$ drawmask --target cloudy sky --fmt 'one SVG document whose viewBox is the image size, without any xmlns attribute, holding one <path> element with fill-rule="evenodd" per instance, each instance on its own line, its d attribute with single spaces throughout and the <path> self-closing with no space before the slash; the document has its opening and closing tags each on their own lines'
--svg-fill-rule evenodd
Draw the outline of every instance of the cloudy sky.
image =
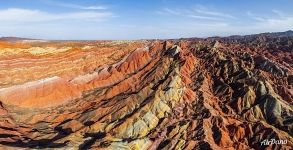
<svg viewBox="0 0 293 150">
<path fill-rule="evenodd" d="M 59 0 L 0 0 L 0 36 L 13 36 L 44 39 L 74 39 L 78 40 L 95 39 L 135 39 L 158 38 L 203 37 L 214 36 L 223 36 L 239 34 L 248 34 L 264 32 L 271 32 L 293 30 L 293 0 L 143 0 Z"/>
</svg>

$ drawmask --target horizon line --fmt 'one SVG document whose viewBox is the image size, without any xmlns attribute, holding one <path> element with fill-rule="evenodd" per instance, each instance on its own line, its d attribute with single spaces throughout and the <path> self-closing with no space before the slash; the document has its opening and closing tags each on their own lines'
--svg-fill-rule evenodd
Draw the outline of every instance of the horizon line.
<svg viewBox="0 0 293 150">
<path fill-rule="evenodd" d="M 201 39 L 216 38 L 222 38 L 236 36 L 246 36 L 251 35 L 266 34 L 277 33 L 281 33 L 292 32 L 293 34 L 293 28 L 292 30 L 280 31 L 273 31 L 261 32 L 249 34 L 245 33 L 241 34 L 233 34 L 225 36 L 218 35 L 208 36 L 198 36 L 186 37 L 168 38 L 145 38 L 125 39 L 53 39 L 47 38 L 49 39 L 43 38 L 28 37 L 14 36 L 2 36 L 1 35 L 0 40 L 2 39 L 9 38 L 23 40 L 36 40 L 53 41 L 131 41 L 148 40 L 168 40 L 185 39 L 197 38 Z"/>
</svg>

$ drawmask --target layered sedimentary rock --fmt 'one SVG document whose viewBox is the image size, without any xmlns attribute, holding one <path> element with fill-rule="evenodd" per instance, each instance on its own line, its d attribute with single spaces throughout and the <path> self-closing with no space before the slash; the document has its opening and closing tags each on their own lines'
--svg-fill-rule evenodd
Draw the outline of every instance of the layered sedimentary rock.
<svg viewBox="0 0 293 150">
<path fill-rule="evenodd" d="M 260 35 L 256 35 L 255 39 L 244 37 L 235 37 L 211 39 L 192 39 L 161 41 L 123 41 L 111 42 L 107 41 L 95 42 L 51 42 L 22 44 L 16 43 L 1 43 L 0 62 L 0 146 L 9 149 L 32 148 L 121 149 L 247 149 L 289 149 L 293 147 L 292 100 L 293 96 L 292 37 L 266 36 L 259 42 Z M 272 139 L 283 142 L 266 145 L 263 141 Z"/>
</svg>

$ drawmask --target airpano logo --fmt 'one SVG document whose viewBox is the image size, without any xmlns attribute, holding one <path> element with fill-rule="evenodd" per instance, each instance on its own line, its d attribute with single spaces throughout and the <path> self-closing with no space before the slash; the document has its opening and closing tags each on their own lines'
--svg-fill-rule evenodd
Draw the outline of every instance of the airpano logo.
<svg viewBox="0 0 293 150">
<path fill-rule="evenodd" d="M 261 144 L 262 145 L 274 145 L 272 144 L 280 145 L 287 144 L 287 140 L 283 140 L 269 139 L 271 140 L 266 139 L 262 141 Z"/>
</svg>

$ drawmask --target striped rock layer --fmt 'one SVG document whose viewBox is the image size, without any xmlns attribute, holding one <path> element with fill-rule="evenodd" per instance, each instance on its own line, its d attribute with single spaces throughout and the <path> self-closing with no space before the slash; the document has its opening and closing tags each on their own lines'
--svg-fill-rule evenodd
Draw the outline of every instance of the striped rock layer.
<svg viewBox="0 0 293 150">
<path fill-rule="evenodd" d="M 269 38 L 263 41 L 252 40 L 210 39 L 195 39 L 160 41 L 113 42 L 89 42 L 32 44 L 27 46 L 2 43 L 0 61 L 0 146 L 6 149 L 47 148 L 64 149 L 68 148 L 79 149 L 120 149 L 124 150 L 187 149 L 290 149 L 293 145 L 292 88 L 293 84 L 292 53 L 292 45 L 284 46 L 290 50 L 285 50 L 281 47 L 277 47 L 272 51 L 265 43 L 271 43 L 278 45 L 276 38 Z M 267 139 L 286 140 L 283 144 L 262 145 L 261 142 Z M 293 42 L 292 38 L 284 40 Z M 257 47 L 253 42 L 259 43 Z"/>
</svg>

